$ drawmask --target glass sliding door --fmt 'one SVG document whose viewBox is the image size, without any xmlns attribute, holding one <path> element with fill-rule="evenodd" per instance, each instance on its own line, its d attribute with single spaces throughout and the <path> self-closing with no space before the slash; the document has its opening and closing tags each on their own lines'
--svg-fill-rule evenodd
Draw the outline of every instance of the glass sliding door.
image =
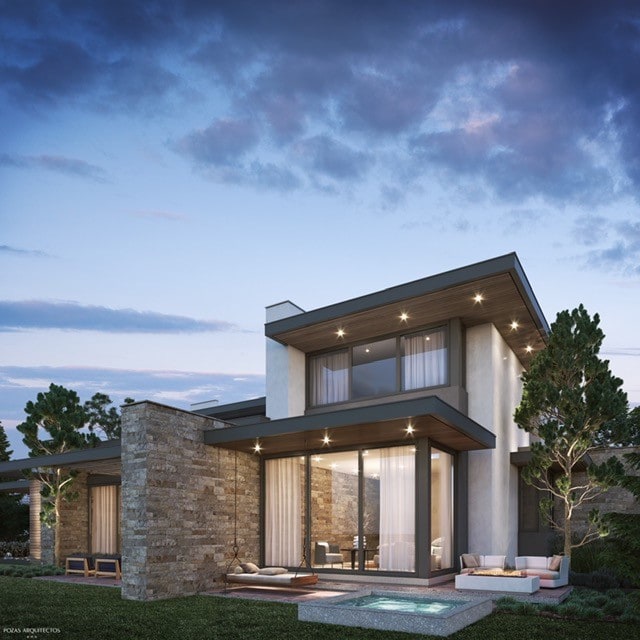
<svg viewBox="0 0 640 640">
<path fill-rule="evenodd" d="M 338 453 L 323 453 L 311 456 L 311 544 L 313 566 L 339 569 L 356 567 L 356 557 L 351 552 L 355 537 L 358 533 L 358 503 L 359 483 L 357 450 Z"/>
<path fill-rule="evenodd" d="M 453 455 L 432 447 L 431 452 L 431 466 L 430 483 L 431 505 L 431 571 L 453 568 Z"/>
<path fill-rule="evenodd" d="M 415 446 L 404 446 L 377 450 L 380 462 L 380 522 L 379 569 L 385 571 L 414 572 L 415 566 Z"/>
<path fill-rule="evenodd" d="M 298 566 L 301 561 L 305 536 L 304 498 L 305 494 L 305 458 L 297 456 L 288 458 L 266 460 L 265 465 L 265 563 L 270 566 Z"/>
<path fill-rule="evenodd" d="M 120 498 L 120 487 L 116 485 L 92 486 L 90 492 L 91 544 L 91 553 L 115 554 L 119 552 Z"/>
</svg>

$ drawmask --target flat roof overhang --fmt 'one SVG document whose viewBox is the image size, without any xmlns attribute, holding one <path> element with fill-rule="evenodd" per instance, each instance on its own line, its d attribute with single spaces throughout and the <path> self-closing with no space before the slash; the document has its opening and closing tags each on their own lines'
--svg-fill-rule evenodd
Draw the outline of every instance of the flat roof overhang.
<svg viewBox="0 0 640 640">
<path fill-rule="evenodd" d="M 24 470 L 54 467 L 61 467 L 108 475 L 120 475 L 121 465 L 120 461 L 121 447 L 119 440 L 111 440 L 95 447 L 46 456 L 40 456 L 4 462 L 0 463 L 0 476 L 16 477 Z"/>
<path fill-rule="evenodd" d="M 549 327 L 516 254 L 512 253 L 506 255 L 387 289 L 340 303 L 270 322 L 265 325 L 265 335 L 283 344 L 292 346 L 306 353 L 336 348 L 344 344 L 362 341 L 447 321 L 459 317 L 464 327 L 492 322 L 526 369 L 534 353 L 545 348 Z M 478 293 L 484 299 L 480 302 L 473 300 Z M 338 329 L 344 331 L 344 338 L 337 335 Z M 402 313 L 407 313 L 407 320 L 399 319 Z M 513 322 L 519 323 L 515 330 L 512 326 Z"/>
<path fill-rule="evenodd" d="M 495 448 L 495 435 L 436 396 L 428 397 L 275 420 L 265 423 L 214 429 L 205 432 L 204 439 L 206 444 L 253 453 L 256 442 L 260 442 L 261 454 L 265 456 L 325 449 L 339 449 L 357 446 L 372 446 L 403 441 L 412 442 L 416 439 L 427 437 L 454 450 L 463 451 Z M 406 427 L 410 422 L 415 432 L 411 435 L 407 434 Z M 329 435 L 331 445 L 323 445 L 324 435 Z"/>
</svg>

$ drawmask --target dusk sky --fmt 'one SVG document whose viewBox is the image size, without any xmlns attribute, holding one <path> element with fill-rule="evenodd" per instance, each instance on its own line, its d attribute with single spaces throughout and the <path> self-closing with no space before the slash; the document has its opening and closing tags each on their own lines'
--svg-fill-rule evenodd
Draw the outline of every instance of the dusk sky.
<svg viewBox="0 0 640 640">
<path fill-rule="evenodd" d="M 119 403 L 126 396 L 187 408 L 191 403 L 214 399 L 224 403 L 264 395 L 264 306 L 288 299 L 308 310 L 514 251 L 518 255 L 549 324 L 559 311 L 584 303 L 590 314 L 599 313 L 606 339 L 603 351 L 633 404 L 640 404 L 640 3 L 611 1 L 301 1 L 296 2 L 80 0 L 0 0 L 0 417 L 18 458 L 27 455 L 15 426 L 24 419 L 23 406 L 52 382 L 76 389 L 83 401 L 100 390 Z"/>
</svg>

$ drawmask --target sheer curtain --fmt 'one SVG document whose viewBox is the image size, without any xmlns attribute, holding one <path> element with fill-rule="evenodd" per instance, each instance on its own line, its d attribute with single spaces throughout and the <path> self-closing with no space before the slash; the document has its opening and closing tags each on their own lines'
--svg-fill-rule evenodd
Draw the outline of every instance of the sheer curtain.
<svg viewBox="0 0 640 640">
<path fill-rule="evenodd" d="M 100 553 L 113 554 L 117 553 L 118 497 L 118 487 L 113 485 L 105 486 L 91 487 L 91 531 L 92 553 Z"/>
<path fill-rule="evenodd" d="M 347 351 L 333 353 L 314 357 L 311 362 L 311 386 L 312 404 L 319 405 L 344 401 L 348 400 L 349 360 L 349 355 Z"/>
<path fill-rule="evenodd" d="M 436 386 L 446 384 L 447 380 L 447 355 L 446 332 L 443 328 L 431 332 L 403 337 L 403 382 L 405 390 Z"/>
<path fill-rule="evenodd" d="M 300 563 L 302 534 L 301 517 L 301 465 L 298 458 L 286 458 L 266 461 L 265 530 L 265 560 L 268 566 L 296 566 Z"/>
<path fill-rule="evenodd" d="M 444 569 L 452 567 L 453 521 L 453 456 L 447 453 L 433 449 L 431 462 L 432 468 L 432 547 L 434 543 L 434 539 L 440 542 L 438 551 L 441 555 L 440 568 Z"/>
<path fill-rule="evenodd" d="M 379 566 L 380 570 L 397 571 L 415 571 L 415 453 L 410 446 L 380 449 L 380 533 Z"/>
</svg>

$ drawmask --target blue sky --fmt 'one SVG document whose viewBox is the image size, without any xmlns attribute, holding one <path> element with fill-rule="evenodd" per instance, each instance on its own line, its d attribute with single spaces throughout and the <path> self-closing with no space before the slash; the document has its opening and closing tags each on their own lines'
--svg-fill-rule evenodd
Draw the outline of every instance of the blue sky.
<svg viewBox="0 0 640 640">
<path fill-rule="evenodd" d="M 126 395 L 181 406 L 215 398 L 224 403 L 264 394 L 264 307 L 288 298 L 307 310 L 516 250 L 550 323 L 558 311 L 582 304 L 599 315 L 606 335 L 604 353 L 634 404 L 640 403 L 640 341 L 637 337 L 640 281 L 640 6 L 631 2 L 545 2 L 344 2 L 245 2 L 78 0 L 0 0 L 0 416 L 18 456 L 25 453 L 15 429 L 25 404 L 52 381 L 76 389 L 83 400 L 100 390 L 120 402 Z"/>
</svg>

